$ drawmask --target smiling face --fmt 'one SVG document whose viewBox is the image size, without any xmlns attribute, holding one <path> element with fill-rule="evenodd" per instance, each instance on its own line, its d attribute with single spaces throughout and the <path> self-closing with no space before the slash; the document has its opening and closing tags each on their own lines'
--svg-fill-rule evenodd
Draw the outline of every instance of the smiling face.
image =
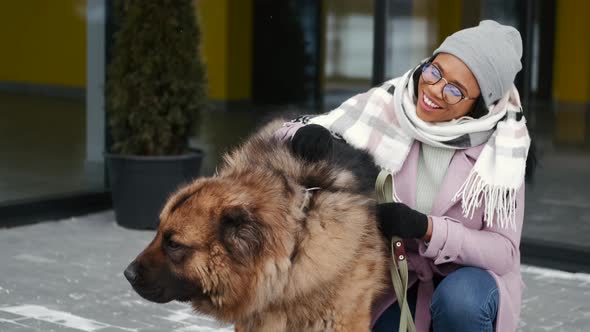
<svg viewBox="0 0 590 332">
<path fill-rule="evenodd" d="M 432 63 L 440 70 L 443 77 L 450 83 L 452 83 L 459 87 L 464 96 L 471 98 L 463 100 L 453 105 L 448 104 L 443 98 L 442 94 L 442 90 L 446 82 L 442 79 L 434 85 L 428 84 L 420 76 L 418 87 L 418 98 L 416 110 L 418 117 L 424 121 L 434 123 L 448 121 L 459 118 L 471 112 L 475 106 L 476 99 L 480 94 L 479 86 L 475 77 L 466 65 L 458 58 L 450 54 L 444 53 L 440 53 L 435 58 Z"/>
</svg>

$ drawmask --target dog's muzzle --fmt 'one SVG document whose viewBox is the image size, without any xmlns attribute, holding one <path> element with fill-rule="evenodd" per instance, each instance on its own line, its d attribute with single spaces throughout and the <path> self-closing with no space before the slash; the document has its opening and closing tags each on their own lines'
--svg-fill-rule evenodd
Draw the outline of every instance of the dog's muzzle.
<svg viewBox="0 0 590 332">
<path fill-rule="evenodd" d="M 125 269 L 124 274 L 125 278 L 133 285 L 137 283 L 139 274 L 138 268 L 139 270 L 139 263 L 135 260 Z"/>
<path fill-rule="evenodd" d="M 174 300 L 185 302 L 198 294 L 199 287 L 184 280 L 173 277 L 170 273 L 164 270 L 148 270 L 137 258 L 124 270 L 123 274 L 137 293 L 146 300 L 159 303 L 165 303 Z"/>
</svg>

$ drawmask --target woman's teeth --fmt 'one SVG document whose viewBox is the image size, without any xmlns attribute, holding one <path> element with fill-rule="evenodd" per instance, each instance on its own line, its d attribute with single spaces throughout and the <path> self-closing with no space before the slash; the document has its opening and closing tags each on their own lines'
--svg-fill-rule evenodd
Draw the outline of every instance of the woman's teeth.
<svg viewBox="0 0 590 332">
<path fill-rule="evenodd" d="M 435 109 L 442 108 L 436 104 L 432 101 L 424 94 L 423 97 L 424 102 L 430 107 L 433 108 L 437 108 Z"/>
</svg>

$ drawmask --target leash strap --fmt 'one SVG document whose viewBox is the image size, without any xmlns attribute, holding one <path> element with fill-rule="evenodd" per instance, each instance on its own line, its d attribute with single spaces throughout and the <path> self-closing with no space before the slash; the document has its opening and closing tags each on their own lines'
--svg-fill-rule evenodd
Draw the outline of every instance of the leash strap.
<svg viewBox="0 0 590 332">
<path fill-rule="evenodd" d="M 408 267 L 404 244 L 401 238 L 393 236 L 391 240 L 391 246 L 392 264 L 390 267 L 390 271 L 394 289 L 397 300 L 401 313 L 400 319 L 399 332 L 415 332 L 415 327 L 411 312 L 407 300 L 408 276 Z M 376 187 L 377 203 L 393 202 L 393 179 L 391 174 L 385 170 L 381 170 L 376 181 Z"/>
</svg>

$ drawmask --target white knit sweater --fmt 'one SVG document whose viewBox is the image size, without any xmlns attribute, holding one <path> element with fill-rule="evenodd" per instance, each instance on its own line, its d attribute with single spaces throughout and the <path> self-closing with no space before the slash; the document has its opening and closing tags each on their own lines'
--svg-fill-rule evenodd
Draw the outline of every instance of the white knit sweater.
<svg viewBox="0 0 590 332">
<path fill-rule="evenodd" d="M 454 149 L 434 147 L 426 144 L 420 144 L 420 150 L 417 174 L 416 210 L 425 214 L 430 214 L 433 203 L 437 195 L 451 160 L 455 151 Z"/>
</svg>

